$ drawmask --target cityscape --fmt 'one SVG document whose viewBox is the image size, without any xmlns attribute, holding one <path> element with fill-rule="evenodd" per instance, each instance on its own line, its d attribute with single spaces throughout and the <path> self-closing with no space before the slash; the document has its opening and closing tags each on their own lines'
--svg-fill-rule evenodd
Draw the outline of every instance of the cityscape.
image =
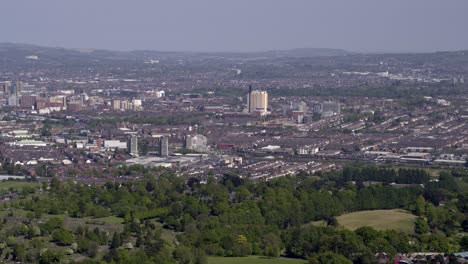
<svg viewBox="0 0 468 264">
<path fill-rule="evenodd" d="M 183 264 L 286 263 L 468 263 L 468 50 L 406 52 L 359 52 L 335 48 L 300 48 L 234 52 L 131 50 L 58 47 L 23 43 L 0 40 L 0 263 L 179 263 Z"/>
<path fill-rule="evenodd" d="M 216 59 L 220 70 L 212 69 L 207 71 L 196 67 L 197 63 L 210 63 L 203 55 L 186 61 L 194 73 L 171 80 L 165 76 L 141 78 L 132 73 L 133 79 L 129 79 L 128 73 L 140 68 L 143 75 L 161 71 L 161 67 L 174 68 L 169 72 L 186 71 L 186 66 L 180 63 L 183 58 L 163 58 L 140 60 L 118 74 L 108 74 L 109 68 L 95 66 L 86 73 L 81 70 L 57 77 L 44 77 L 44 71 L 54 72 L 52 58 L 42 58 L 37 55 L 25 55 L 17 65 L 21 78 L 4 78 L 1 83 L 2 125 L 2 159 L 20 166 L 31 176 L 42 177 L 44 165 L 49 173 L 64 180 L 69 178 L 84 183 L 101 183 L 115 179 L 114 173 L 101 167 L 141 165 L 145 167 L 164 167 L 172 169 L 178 176 L 203 178 L 209 170 L 217 179 L 228 173 L 263 181 L 302 172 L 313 173 L 339 169 L 347 164 L 357 162 L 424 167 L 436 166 L 449 168 L 464 167 L 468 156 L 467 125 L 467 101 L 462 64 L 455 73 L 447 73 L 443 65 L 432 68 L 407 70 L 405 61 L 395 61 L 399 55 L 371 58 L 366 64 L 376 63 L 360 73 L 350 66 L 330 72 L 312 71 L 310 77 L 303 76 L 297 84 L 296 72 L 276 66 L 284 78 L 260 78 L 242 73 L 243 57 L 232 66 L 232 57 Z M 303 61 L 284 57 L 260 59 L 258 72 L 270 61 L 292 65 Z M 54 49 L 26 45 L 27 54 L 52 53 Z M 394 89 L 403 94 L 413 87 L 421 93 L 413 96 L 387 95 L 388 91 Z M 373 88 L 349 87 L 352 82 L 373 83 Z M 94 169 L 102 171 L 99 177 L 82 173 Z M 333 84 L 332 91 L 326 92 L 320 87 Z M 307 87 L 317 87 L 318 91 L 308 95 Z M 447 87 L 442 95 L 434 95 L 440 87 Z M 349 56 L 337 56 L 335 60 L 350 60 Z M 224 83 L 229 87 L 216 89 L 219 83 Z M 372 89 L 373 96 L 367 96 L 368 89 Z M 395 69 L 395 73 L 389 74 L 388 68 Z M 70 168 L 80 173 L 69 174 Z M 428 60 L 437 55 L 428 54 Z M 9 60 L 2 65 L 12 65 Z M 77 51 L 67 50 L 71 55 Z M 148 60 L 159 61 L 151 64 Z"/>
</svg>

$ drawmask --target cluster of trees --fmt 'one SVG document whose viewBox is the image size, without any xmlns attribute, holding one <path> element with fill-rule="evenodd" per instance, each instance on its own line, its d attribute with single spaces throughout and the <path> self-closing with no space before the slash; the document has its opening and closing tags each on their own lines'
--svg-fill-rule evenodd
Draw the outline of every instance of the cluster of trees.
<svg viewBox="0 0 468 264">
<path fill-rule="evenodd" d="M 35 263 L 39 261 L 42 263 L 58 263 L 53 262 L 61 259 L 65 252 L 61 250 L 54 251 L 50 250 L 47 252 L 48 244 L 43 237 L 50 237 L 53 242 L 60 246 L 70 246 L 70 250 L 81 253 L 88 253 L 88 256 L 96 256 L 89 253 L 98 247 L 94 245 L 90 246 L 83 246 L 84 241 L 94 240 L 94 237 L 90 238 L 84 236 L 79 233 L 84 228 L 78 227 L 76 232 L 69 229 L 64 226 L 63 218 L 53 217 L 42 224 L 38 216 L 28 216 L 27 220 L 21 223 L 15 223 L 14 228 L 6 230 L 3 225 L 7 224 L 7 218 L 3 218 L 2 225 L 3 232 L 0 235 L 1 241 L 6 241 L 0 243 L 0 255 L 2 259 L 11 260 L 18 262 L 26 262 Z M 95 237 L 98 233 L 100 245 L 107 245 L 107 233 L 96 228 L 92 233 Z"/>
<path fill-rule="evenodd" d="M 372 166 L 351 166 L 344 168 L 341 179 L 336 179 L 340 182 L 356 181 L 357 182 L 374 181 L 386 183 L 411 184 L 425 184 L 430 181 L 430 177 L 429 173 L 425 170 L 421 169 L 412 169 L 414 168 L 407 169 L 401 168 L 397 170 L 393 168 L 388 168 Z"/>
<path fill-rule="evenodd" d="M 283 238 L 285 245 L 286 254 L 293 257 L 299 257 L 308 256 L 315 261 L 320 259 L 332 252 L 336 254 L 335 257 L 352 260 L 357 263 L 374 263 L 374 256 L 376 252 L 386 252 L 393 256 L 398 252 L 405 253 L 411 251 L 412 247 L 409 242 L 410 238 L 408 235 L 391 230 L 381 232 L 369 227 L 361 227 L 354 231 L 343 230 L 339 230 L 331 228 L 316 227 L 307 224 L 307 226 L 288 228 L 283 234 Z M 342 262 L 333 262 L 337 264 Z"/>
<path fill-rule="evenodd" d="M 16 165 L 7 161 L 5 161 L 1 163 L 0 168 L 0 173 L 4 175 L 6 174 L 9 175 L 23 175 L 27 174 L 27 172 L 20 164 Z"/>
<path fill-rule="evenodd" d="M 458 172 L 441 174 L 438 182 L 430 182 L 427 173 L 422 170 L 382 168 L 353 166 L 343 170 L 320 174 L 320 180 L 304 173 L 294 177 L 284 177 L 265 182 L 256 183 L 234 175 L 226 175 L 218 181 L 211 176 L 205 185 L 193 178 L 187 181 L 168 172 L 141 181 L 118 183 L 108 183 L 102 186 L 86 186 L 70 182 L 51 181 L 47 196 L 33 194 L 33 198 L 11 203 L 10 207 L 17 207 L 31 212 L 31 218 L 45 214 L 67 214 L 73 217 L 99 217 L 112 215 L 122 217 L 125 221 L 124 231 L 107 235 L 98 230 L 88 230 L 82 227 L 67 230 L 59 220 L 53 218 L 38 226 L 41 235 L 50 235 L 57 245 L 69 247 L 92 258 L 96 255 L 97 246 L 108 246 L 105 261 L 120 263 L 147 263 L 157 259 L 162 263 L 206 263 L 206 255 L 233 256 L 243 256 L 255 254 L 277 257 L 283 252 L 288 257 L 309 258 L 311 263 L 318 263 L 327 257 L 363 263 L 367 263 L 373 259 L 376 252 L 383 251 L 389 253 L 417 251 L 431 251 L 452 252 L 468 248 L 468 243 L 456 235 L 463 231 L 468 231 L 466 193 L 459 189 L 456 181 L 467 181 L 466 175 Z M 379 232 L 370 228 L 361 228 L 353 232 L 337 228 L 336 216 L 348 212 L 373 209 L 392 209 L 397 208 L 412 210 L 418 217 L 415 226 L 415 236 L 392 231 Z M 171 244 L 162 238 L 162 227 L 176 234 L 176 247 L 171 249 Z M 414 184 L 403 188 L 396 188 L 386 184 L 393 181 Z M 327 221 L 328 227 L 316 227 L 307 223 L 319 220 Z M 383 183 L 366 187 L 358 182 L 369 180 Z"/>
</svg>

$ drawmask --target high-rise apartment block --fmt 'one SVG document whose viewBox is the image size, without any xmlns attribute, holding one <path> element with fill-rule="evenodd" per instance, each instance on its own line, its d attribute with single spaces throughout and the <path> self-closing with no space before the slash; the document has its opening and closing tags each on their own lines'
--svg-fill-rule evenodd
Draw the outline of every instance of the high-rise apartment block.
<svg viewBox="0 0 468 264">
<path fill-rule="evenodd" d="M 247 102 L 248 112 L 250 113 L 259 112 L 263 114 L 267 113 L 268 105 L 268 94 L 266 91 L 252 90 L 252 86 L 249 86 L 249 92 L 247 95 Z"/>
<path fill-rule="evenodd" d="M 138 139 L 137 135 L 133 135 L 129 137 L 127 144 L 127 151 L 133 156 L 138 156 Z"/>
<path fill-rule="evenodd" d="M 160 155 L 164 157 L 168 156 L 169 154 L 169 146 L 168 137 L 164 137 L 166 136 L 160 138 L 159 146 L 160 148 Z"/>
</svg>

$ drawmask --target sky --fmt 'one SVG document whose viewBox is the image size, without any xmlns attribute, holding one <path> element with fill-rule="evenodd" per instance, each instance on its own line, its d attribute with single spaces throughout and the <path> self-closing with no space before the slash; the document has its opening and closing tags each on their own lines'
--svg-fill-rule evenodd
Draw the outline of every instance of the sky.
<svg viewBox="0 0 468 264">
<path fill-rule="evenodd" d="M 0 42 L 22 43 L 71 48 L 91 48 L 123 50 L 200 51 L 259 51 L 301 48 L 336 48 L 359 52 L 424 52 L 468 49 L 468 1 L 464 0 L 264 0 L 73 0 L 6 0 L 0 2 Z"/>
</svg>

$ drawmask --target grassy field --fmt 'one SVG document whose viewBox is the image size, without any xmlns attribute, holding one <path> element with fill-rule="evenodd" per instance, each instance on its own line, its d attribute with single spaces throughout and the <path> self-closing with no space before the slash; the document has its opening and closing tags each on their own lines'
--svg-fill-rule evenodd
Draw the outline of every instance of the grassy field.
<svg viewBox="0 0 468 264">
<path fill-rule="evenodd" d="M 39 187 L 42 185 L 39 183 L 34 182 L 18 181 L 0 181 L 0 191 L 7 191 L 11 188 L 13 188 L 17 190 L 20 190 L 24 188 L 25 187 Z"/>
<path fill-rule="evenodd" d="M 96 218 L 93 220 L 106 223 L 115 224 L 120 224 L 124 223 L 124 219 L 120 217 L 114 216 L 107 216 L 109 217 Z"/>
<path fill-rule="evenodd" d="M 286 258 L 272 258 L 270 259 L 265 257 L 259 256 L 250 256 L 246 257 L 208 257 L 208 264 L 304 264 L 308 262 L 306 260 Z"/>
<path fill-rule="evenodd" d="M 373 227 L 377 230 L 385 230 L 392 229 L 403 232 L 408 233 L 413 233 L 414 226 L 414 222 L 416 217 L 410 213 L 402 210 L 373 210 L 371 211 L 363 211 L 346 214 L 342 215 L 337 218 L 339 225 L 345 228 L 350 230 L 354 230 L 360 227 L 367 226 Z"/>
</svg>

